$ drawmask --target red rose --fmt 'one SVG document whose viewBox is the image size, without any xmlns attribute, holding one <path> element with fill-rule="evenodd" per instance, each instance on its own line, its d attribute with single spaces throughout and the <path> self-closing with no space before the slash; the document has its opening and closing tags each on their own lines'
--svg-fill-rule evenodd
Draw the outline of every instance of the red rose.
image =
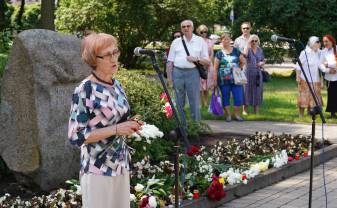
<svg viewBox="0 0 337 208">
<path fill-rule="evenodd" d="M 147 196 L 145 197 L 140 201 L 139 208 L 147 208 L 148 206 L 149 201 L 149 197 Z"/>
<path fill-rule="evenodd" d="M 219 181 L 219 177 L 215 176 L 212 176 L 213 180 L 211 185 L 207 190 L 208 195 L 209 199 L 219 201 L 224 197 L 226 196 L 226 194 L 224 190 L 223 186 Z"/>
<path fill-rule="evenodd" d="M 192 156 L 196 154 L 200 151 L 199 147 L 198 147 L 194 145 L 190 145 L 189 150 L 188 148 L 187 154 L 188 156 Z"/>
</svg>

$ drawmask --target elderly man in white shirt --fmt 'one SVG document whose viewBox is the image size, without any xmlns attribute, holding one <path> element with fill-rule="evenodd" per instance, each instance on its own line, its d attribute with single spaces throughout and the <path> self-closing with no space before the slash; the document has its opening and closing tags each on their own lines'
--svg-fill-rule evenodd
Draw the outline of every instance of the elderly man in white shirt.
<svg viewBox="0 0 337 208">
<path fill-rule="evenodd" d="M 336 42 L 332 35 L 325 35 L 323 38 L 324 49 L 322 50 L 320 58 L 321 59 L 321 63 L 320 68 L 321 68 L 328 72 L 328 73 L 325 74 L 325 80 L 327 80 L 328 86 L 327 92 L 328 90 L 327 103 L 326 112 L 330 112 L 331 114 L 330 118 L 337 118 L 336 114 L 337 110 L 337 72 L 336 74 L 337 66 L 336 62 L 337 60 L 337 53 Z"/>
<path fill-rule="evenodd" d="M 175 39 L 172 43 L 170 49 L 168 57 L 167 70 L 169 72 L 172 71 L 172 74 L 168 73 L 168 82 L 171 87 L 173 83 L 176 96 L 176 101 L 178 105 L 178 109 L 182 117 L 185 124 L 186 124 L 186 118 L 183 109 L 185 105 L 185 101 L 186 93 L 188 98 L 190 107 L 190 111 L 192 119 L 196 121 L 201 120 L 200 107 L 200 77 L 199 72 L 194 63 L 198 62 L 203 65 L 207 67 L 210 62 L 208 54 L 208 47 L 204 40 L 200 37 L 193 34 L 193 22 L 190 20 L 185 20 L 181 22 L 181 29 L 184 35 L 183 37 Z M 183 38 L 186 44 L 188 50 L 191 56 L 187 56 L 187 55 L 182 42 L 182 38 Z"/>
</svg>

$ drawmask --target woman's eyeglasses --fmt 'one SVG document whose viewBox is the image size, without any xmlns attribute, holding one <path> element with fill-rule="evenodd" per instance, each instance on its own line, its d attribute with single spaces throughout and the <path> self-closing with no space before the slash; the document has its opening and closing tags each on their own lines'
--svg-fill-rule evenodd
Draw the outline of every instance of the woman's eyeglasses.
<svg viewBox="0 0 337 208">
<path fill-rule="evenodd" d="M 259 41 L 257 40 L 253 40 L 250 42 L 254 42 L 257 43 Z"/>
<path fill-rule="evenodd" d="M 113 51 L 101 56 L 98 55 L 95 57 L 103 59 L 106 57 L 110 58 L 110 60 L 113 58 L 118 58 L 120 55 L 120 50 L 118 49 L 117 49 L 113 50 Z"/>
<path fill-rule="evenodd" d="M 176 38 L 174 39 L 182 37 L 179 35 L 177 35 L 173 37 Z"/>
<path fill-rule="evenodd" d="M 251 28 L 247 27 L 245 27 L 241 29 L 245 30 L 249 30 Z"/>
<path fill-rule="evenodd" d="M 205 31 L 200 31 L 200 34 L 207 34 L 209 32 Z"/>
</svg>

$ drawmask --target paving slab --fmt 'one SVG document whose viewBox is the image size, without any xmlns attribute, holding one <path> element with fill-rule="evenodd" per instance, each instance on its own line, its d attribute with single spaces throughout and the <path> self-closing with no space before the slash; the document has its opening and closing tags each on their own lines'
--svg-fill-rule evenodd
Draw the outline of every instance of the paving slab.
<svg viewBox="0 0 337 208">
<path fill-rule="evenodd" d="M 219 207 L 222 208 L 238 208 L 242 207 L 251 208 L 263 207 L 274 208 L 302 208 L 308 207 L 309 191 L 309 184 L 310 172 L 307 171 L 263 189 L 261 189 L 248 195 L 231 201 Z M 327 195 L 327 208 L 337 208 L 337 157 L 325 163 L 325 172 Z M 325 198 L 323 178 L 323 164 L 314 168 L 313 188 L 312 203 L 312 208 L 320 208 L 325 207 L 326 198 Z"/>
<path fill-rule="evenodd" d="M 237 121 L 228 122 L 216 120 L 204 120 L 210 127 L 214 133 L 249 134 L 255 134 L 256 131 L 265 132 L 270 131 L 276 134 L 280 134 L 285 133 L 294 135 L 299 134 L 307 135 L 311 135 L 311 124 L 295 123 L 280 122 L 264 121 L 253 121 L 235 122 Z M 324 138 L 329 140 L 333 143 L 337 143 L 337 124 L 325 124 L 324 127 Z M 315 138 L 320 139 L 322 138 L 322 128 L 321 124 L 316 124 L 316 134 Z"/>
</svg>

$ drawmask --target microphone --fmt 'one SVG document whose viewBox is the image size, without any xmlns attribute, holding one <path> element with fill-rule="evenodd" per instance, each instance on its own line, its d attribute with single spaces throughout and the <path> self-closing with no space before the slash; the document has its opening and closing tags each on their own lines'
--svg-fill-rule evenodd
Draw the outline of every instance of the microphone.
<svg viewBox="0 0 337 208">
<path fill-rule="evenodd" d="M 271 40 L 274 42 L 281 41 L 285 41 L 290 43 L 294 43 L 297 41 L 294 39 L 288 38 L 280 36 L 274 34 L 274 35 L 271 36 Z"/>
<path fill-rule="evenodd" d="M 136 56 L 145 55 L 153 56 L 157 53 L 159 52 L 156 50 L 148 49 L 144 49 L 140 47 L 137 47 L 134 49 L 134 53 Z"/>
</svg>

